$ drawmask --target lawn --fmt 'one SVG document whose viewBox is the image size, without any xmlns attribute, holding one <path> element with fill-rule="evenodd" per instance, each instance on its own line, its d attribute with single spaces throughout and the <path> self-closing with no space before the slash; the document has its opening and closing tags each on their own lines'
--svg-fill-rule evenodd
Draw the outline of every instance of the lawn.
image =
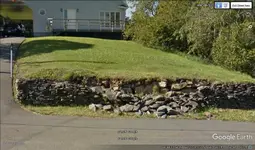
<svg viewBox="0 0 255 150">
<path fill-rule="evenodd" d="M 12 9 L 12 5 L 10 4 L 1 4 L 0 11 L 0 15 L 5 16 L 3 17 L 8 17 L 13 20 L 32 20 L 32 11 L 29 7 L 25 6 L 24 6 L 22 11 L 15 11 Z"/>
<path fill-rule="evenodd" d="M 214 81 L 233 82 L 255 82 L 250 76 L 237 72 L 227 70 L 220 67 L 204 63 L 195 57 L 182 56 L 175 54 L 163 52 L 159 50 L 148 48 L 136 43 L 129 41 L 108 40 L 91 38 L 71 37 L 40 37 L 38 38 L 27 38 L 22 44 L 20 49 L 16 67 L 18 77 L 31 78 L 43 78 L 65 80 L 73 74 L 82 75 L 95 75 L 102 78 L 107 77 L 115 78 L 136 79 L 149 77 L 162 78 L 191 78 L 206 79 Z"/>
<path fill-rule="evenodd" d="M 95 112 L 91 110 L 86 106 L 87 107 L 78 106 L 74 107 L 60 106 L 55 107 L 45 106 L 38 107 L 34 106 L 21 106 L 26 110 L 45 115 L 50 115 L 71 116 L 83 116 L 95 118 L 156 118 L 156 116 L 152 114 L 148 115 L 149 114 L 144 114 L 143 116 L 139 116 L 134 113 L 125 113 L 119 114 L 103 111 L 99 111 Z M 204 120 L 209 118 L 204 114 L 211 114 L 212 116 L 211 120 L 233 121 L 251 122 L 255 122 L 255 110 L 249 110 L 227 109 L 211 108 L 198 112 L 194 112 L 185 114 L 181 116 L 176 116 L 176 119 L 191 119 Z"/>
</svg>

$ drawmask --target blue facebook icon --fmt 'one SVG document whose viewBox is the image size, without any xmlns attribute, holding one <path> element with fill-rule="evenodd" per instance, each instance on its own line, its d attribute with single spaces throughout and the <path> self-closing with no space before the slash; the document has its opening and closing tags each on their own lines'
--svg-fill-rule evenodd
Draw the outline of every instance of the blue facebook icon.
<svg viewBox="0 0 255 150">
<path fill-rule="evenodd" d="M 215 2 L 215 8 L 222 8 L 222 3 L 220 2 Z"/>
</svg>

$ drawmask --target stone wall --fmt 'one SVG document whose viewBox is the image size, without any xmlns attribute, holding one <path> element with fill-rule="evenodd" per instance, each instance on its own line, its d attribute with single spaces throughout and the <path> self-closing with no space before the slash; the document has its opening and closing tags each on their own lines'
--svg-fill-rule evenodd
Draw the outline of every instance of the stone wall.
<svg viewBox="0 0 255 150">
<path fill-rule="evenodd" d="M 113 111 L 117 113 L 126 112 L 135 112 L 141 115 L 145 113 L 154 113 L 159 117 L 165 117 L 168 115 L 175 115 L 185 113 L 206 107 L 210 107 L 240 109 L 255 109 L 255 83 L 238 84 L 230 83 L 226 84 L 220 83 L 213 83 L 203 80 L 188 80 L 184 79 L 170 80 L 164 80 L 144 79 L 132 81 L 101 79 L 97 79 L 94 77 L 90 77 L 86 78 L 78 78 L 68 81 L 36 80 L 31 80 L 17 79 L 16 82 L 17 98 L 22 104 L 29 105 L 37 105 L 52 106 L 63 105 L 67 106 L 74 105 L 87 105 L 91 109 L 95 111 L 101 109 L 108 111 Z"/>
</svg>

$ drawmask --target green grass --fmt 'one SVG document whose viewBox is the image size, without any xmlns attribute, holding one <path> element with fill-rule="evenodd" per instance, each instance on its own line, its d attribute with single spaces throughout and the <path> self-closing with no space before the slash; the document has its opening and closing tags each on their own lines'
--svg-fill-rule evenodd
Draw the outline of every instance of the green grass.
<svg viewBox="0 0 255 150">
<path fill-rule="evenodd" d="M 27 38 L 21 46 L 19 53 L 19 57 L 17 61 L 16 71 L 18 71 L 18 77 L 31 78 L 43 78 L 63 80 L 67 79 L 73 75 L 95 75 L 100 78 L 108 77 L 113 78 L 135 79 L 146 78 L 167 78 L 171 79 L 178 78 L 191 78 L 206 79 L 214 81 L 231 82 L 255 82 L 250 76 L 237 72 L 227 70 L 220 67 L 204 63 L 196 59 L 175 54 L 163 52 L 159 50 L 148 48 L 133 42 L 129 41 L 106 40 L 91 38 L 67 37 L 40 37 L 38 38 Z"/>
<path fill-rule="evenodd" d="M 13 20 L 32 20 L 32 11 L 29 7 L 25 6 L 24 6 L 22 11 L 15 11 L 12 9 L 13 5 L 7 4 L 1 4 L 0 11 L 0 15 L 5 16 L 3 17 L 8 17 Z"/>
<path fill-rule="evenodd" d="M 113 113 L 100 110 L 96 112 L 95 112 L 91 110 L 90 111 L 88 107 L 83 107 L 79 106 L 75 107 L 61 106 L 54 107 L 46 106 L 39 107 L 33 106 L 21 106 L 26 110 L 45 115 L 50 115 L 71 116 L 81 116 L 95 118 L 156 118 L 156 116 L 152 114 L 148 115 L 149 114 L 146 114 L 142 116 L 138 116 L 134 113 L 124 113 L 120 115 Z M 227 109 L 223 109 L 211 108 L 206 110 L 195 113 L 184 114 L 183 116 L 178 116 L 174 119 L 189 119 L 206 120 L 207 118 L 205 114 L 205 112 L 209 112 L 213 117 L 212 116 L 211 120 L 236 121 L 251 122 L 255 122 L 255 110 L 247 110 Z"/>
<path fill-rule="evenodd" d="M 212 120 L 232 121 L 236 121 L 251 122 L 255 122 L 255 110 L 250 110 L 234 109 L 230 109 L 212 108 L 207 108 L 209 109 L 202 110 L 195 113 L 190 113 L 186 114 L 183 116 L 184 118 L 199 119 L 199 120 L 203 119 L 207 119 L 205 113 L 208 113 L 212 115 Z"/>
<path fill-rule="evenodd" d="M 153 115 L 149 115 L 139 116 L 135 115 L 135 113 L 127 113 L 117 114 L 112 112 L 102 111 L 104 110 L 99 110 L 95 112 L 91 110 L 86 106 L 85 107 L 79 106 L 75 107 L 65 106 L 58 106 L 54 107 L 48 106 L 23 106 L 22 105 L 23 109 L 36 113 L 44 115 L 49 115 L 68 116 L 81 116 L 93 118 L 119 118 L 117 117 L 124 118 L 154 118 L 154 116 Z"/>
</svg>

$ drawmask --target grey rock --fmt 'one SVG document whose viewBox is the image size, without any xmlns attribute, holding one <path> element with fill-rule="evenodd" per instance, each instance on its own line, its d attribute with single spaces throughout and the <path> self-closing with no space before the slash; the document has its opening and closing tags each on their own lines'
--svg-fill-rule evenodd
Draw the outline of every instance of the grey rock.
<svg viewBox="0 0 255 150">
<path fill-rule="evenodd" d="M 161 116 L 166 115 L 166 112 L 155 112 L 156 116 L 160 118 Z"/>
<path fill-rule="evenodd" d="M 147 106 L 151 105 L 155 103 L 153 100 L 148 100 L 145 102 L 145 106 Z"/>
<path fill-rule="evenodd" d="M 112 89 L 115 91 L 121 90 L 120 89 L 120 87 L 116 86 L 115 85 Z"/>
<path fill-rule="evenodd" d="M 101 104 L 95 104 L 96 108 L 101 109 L 103 108 L 103 105 Z"/>
<path fill-rule="evenodd" d="M 181 113 L 176 110 L 171 109 L 170 111 L 169 109 L 167 114 L 171 116 L 172 115 L 179 115 Z"/>
<path fill-rule="evenodd" d="M 179 107 L 179 103 L 178 105 L 176 102 L 173 102 L 169 103 L 169 106 L 174 108 Z"/>
<path fill-rule="evenodd" d="M 208 95 L 214 94 L 213 93 L 213 92 L 210 87 L 211 86 L 199 86 L 197 89 L 199 93 L 200 93 L 207 96 Z"/>
<path fill-rule="evenodd" d="M 160 106 L 157 110 L 157 112 L 163 112 L 167 113 L 170 109 L 173 109 L 171 107 L 164 105 L 165 106 Z"/>
<path fill-rule="evenodd" d="M 167 86 L 167 82 L 163 81 L 161 81 L 160 83 L 159 81 L 159 85 L 161 88 L 165 88 Z"/>
<path fill-rule="evenodd" d="M 135 107 L 134 102 L 130 101 L 131 102 L 125 102 L 127 104 L 134 105 Z M 123 102 L 125 101 L 121 101 Z"/>
<path fill-rule="evenodd" d="M 127 104 L 125 105 L 120 107 L 120 111 L 123 112 L 133 112 L 134 108 L 134 106 L 129 104 Z"/>
<path fill-rule="evenodd" d="M 140 110 L 139 109 L 137 113 L 136 111 L 136 115 L 138 116 L 142 116 L 143 114 L 144 113 Z"/>
<path fill-rule="evenodd" d="M 141 111 L 146 112 L 150 109 L 146 106 L 145 105 L 142 109 L 141 107 Z"/>
<path fill-rule="evenodd" d="M 66 82 L 58 82 L 54 84 L 55 88 L 59 88 L 63 87 L 68 83 Z"/>
<path fill-rule="evenodd" d="M 151 95 L 146 95 L 141 98 L 145 101 L 152 100 L 153 100 L 153 96 Z"/>
<path fill-rule="evenodd" d="M 139 98 L 137 97 L 132 97 L 132 101 L 134 102 L 138 102 L 139 100 Z"/>
<path fill-rule="evenodd" d="M 149 111 L 151 112 L 155 112 L 153 113 L 157 112 L 157 109 L 154 109 L 150 108 Z"/>
<path fill-rule="evenodd" d="M 123 93 L 119 91 L 116 92 L 115 90 L 114 95 L 114 99 L 121 99 L 121 97 Z"/>
<path fill-rule="evenodd" d="M 114 100 L 115 98 L 114 92 L 112 90 L 108 89 L 105 91 L 105 95 L 104 93 L 103 96 L 110 100 Z"/>
<path fill-rule="evenodd" d="M 164 101 L 165 99 L 166 98 L 162 95 L 160 95 L 153 97 L 153 100 L 156 101 Z"/>
<path fill-rule="evenodd" d="M 181 106 L 181 111 L 185 113 L 189 111 L 189 108 L 185 106 Z"/>
<path fill-rule="evenodd" d="M 174 91 L 170 91 L 165 94 L 167 98 L 168 97 L 177 96 L 177 93 Z"/>
<path fill-rule="evenodd" d="M 160 104 L 155 103 L 155 104 L 150 105 L 149 108 L 156 109 L 161 106 L 160 105 Z"/>
<path fill-rule="evenodd" d="M 190 111 L 191 111 L 197 108 L 198 107 L 198 103 L 194 101 L 189 101 L 185 106 L 189 107 L 190 106 L 191 107 Z"/>
<path fill-rule="evenodd" d="M 180 97 L 180 101 L 185 102 L 186 102 L 190 99 L 187 97 L 182 97 L 184 96 Z"/>
<path fill-rule="evenodd" d="M 190 94 L 189 92 L 189 97 L 192 98 L 199 98 L 199 96 L 197 92 L 191 92 Z"/>
<path fill-rule="evenodd" d="M 99 95 L 94 95 L 95 100 L 96 99 L 100 97 Z"/>
<path fill-rule="evenodd" d="M 173 101 L 177 102 L 178 100 L 179 102 L 179 97 L 178 96 L 174 96 L 172 97 Z"/>
<path fill-rule="evenodd" d="M 135 105 L 133 109 L 133 111 L 138 111 L 139 110 L 141 106 L 139 105 Z"/>
<path fill-rule="evenodd" d="M 161 90 L 160 88 L 160 92 L 161 94 L 165 94 L 170 90 L 166 88 L 162 88 Z"/>
<path fill-rule="evenodd" d="M 15 82 L 16 84 L 20 84 L 21 79 L 20 81 L 20 79 L 16 79 Z"/>
<path fill-rule="evenodd" d="M 161 119 L 167 119 L 167 114 L 165 114 L 161 116 Z"/>
<path fill-rule="evenodd" d="M 128 102 L 133 100 L 133 97 L 131 95 L 127 94 L 122 94 L 120 97 L 121 100 L 126 101 Z"/>
<path fill-rule="evenodd" d="M 169 118 L 174 119 L 172 118 L 177 118 L 177 115 L 170 115 Z"/>
<path fill-rule="evenodd" d="M 165 101 L 156 101 L 156 104 L 164 105 L 165 103 Z"/>
<path fill-rule="evenodd" d="M 97 109 L 95 104 L 90 104 L 89 107 L 90 110 L 96 111 Z"/>
<path fill-rule="evenodd" d="M 187 83 L 183 82 L 185 83 L 181 83 L 177 84 L 179 83 L 175 84 L 172 84 L 171 89 L 172 90 L 176 90 L 177 91 L 183 89 L 187 86 Z"/>
<path fill-rule="evenodd" d="M 229 94 L 228 96 L 227 94 L 228 99 L 233 99 L 234 97 L 234 95 L 233 94 Z"/>
<path fill-rule="evenodd" d="M 112 106 L 110 105 L 105 105 L 104 107 L 103 105 L 103 110 L 110 111 L 112 110 Z"/>
<path fill-rule="evenodd" d="M 189 85 L 193 85 L 194 84 L 193 81 L 187 81 L 186 83 Z"/>
<path fill-rule="evenodd" d="M 145 112 L 149 115 L 152 113 L 149 111 Z"/>
<path fill-rule="evenodd" d="M 103 88 L 100 86 L 97 86 L 89 88 L 93 91 L 91 92 L 99 93 L 103 93 Z"/>
<path fill-rule="evenodd" d="M 137 102 L 135 102 L 134 105 L 136 106 L 141 105 L 141 102 L 139 101 Z"/>
</svg>

